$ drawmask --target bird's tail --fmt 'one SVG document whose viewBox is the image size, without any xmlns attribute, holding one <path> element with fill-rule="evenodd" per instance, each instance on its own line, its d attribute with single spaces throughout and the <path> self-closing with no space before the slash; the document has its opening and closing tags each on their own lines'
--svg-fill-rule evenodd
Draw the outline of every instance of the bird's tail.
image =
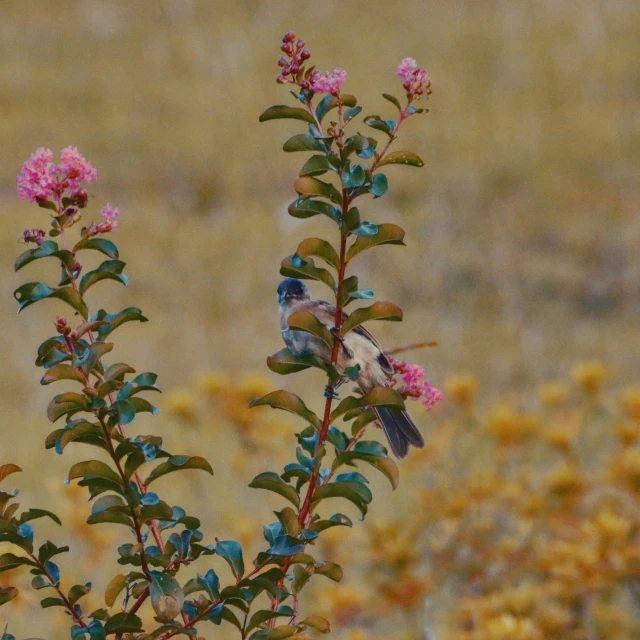
<svg viewBox="0 0 640 640">
<path fill-rule="evenodd" d="M 422 435 L 418 429 L 407 411 L 395 408 L 383 407 L 374 407 L 374 411 L 387 437 L 391 449 L 396 457 L 403 458 L 407 456 L 409 446 L 412 445 L 418 448 L 423 448 L 425 443 Z"/>
</svg>

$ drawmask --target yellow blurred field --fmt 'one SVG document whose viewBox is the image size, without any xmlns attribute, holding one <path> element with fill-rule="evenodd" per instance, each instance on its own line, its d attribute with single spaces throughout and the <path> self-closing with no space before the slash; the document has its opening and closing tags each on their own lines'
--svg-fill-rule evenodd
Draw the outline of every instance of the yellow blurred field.
<svg viewBox="0 0 640 640">
<path fill-rule="evenodd" d="M 280 38 L 289 27 L 306 39 L 320 70 L 343 66 L 349 71 L 347 86 L 369 113 L 389 113 L 380 91 L 400 92 L 394 68 L 408 54 L 427 67 L 434 85 L 429 114 L 408 123 L 400 144 L 415 150 L 426 160 L 424 169 L 389 168 L 389 196 L 369 203 L 366 218 L 396 222 L 407 230 L 407 248 L 386 247 L 363 258 L 357 269 L 361 284 L 404 307 L 405 322 L 374 326 L 376 335 L 388 347 L 432 339 L 440 346 L 412 354 L 439 387 L 451 376 L 469 374 L 480 386 L 473 404 L 478 426 L 489 424 L 497 405 L 535 416 L 536 432 L 502 449 L 482 427 L 464 437 L 470 419 L 449 386 L 442 410 L 419 418 L 435 444 L 408 461 L 403 484 L 394 494 L 380 481 L 371 511 L 371 525 L 416 528 L 437 538 L 422 495 L 429 489 L 467 493 L 463 471 L 475 460 L 496 497 L 512 480 L 521 491 L 539 493 L 567 449 L 541 435 L 554 430 L 580 442 L 581 497 L 595 488 L 615 485 L 611 464 L 624 476 L 638 454 L 633 429 L 620 435 L 620 424 L 637 422 L 637 414 L 621 419 L 620 394 L 639 382 L 640 244 L 638 161 L 640 150 L 640 5 L 627 0 L 454 1 L 450 2 L 359 0 L 341 3 L 280 0 L 229 3 L 180 0 L 124 2 L 120 0 L 4 0 L 0 9 L 0 206 L 3 213 L 0 336 L 5 364 L 0 371 L 1 462 L 14 461 L 26 471 L 16 479 L 25 505 L 50 507 L 64 515 L 87 562 L 63 558 L 62 569 L 78 582 L 93 577 L 96 607 L 116 553 L 111 524 L 89 530 L 82 520 L 86 496 L 62 484 L 68 467 L 88 454 L 71 446 L 62 457 L 43 449 L 49 388 L 39 387 L 34 348 L 52 332 L 51 321 L 62 308 L 50 302 L 16 316 L 12 291 L 25 279 L 12 274 L 22 229 L 41 225 L 43 212 L 16 199 L 15 175 L 34 148 L 76 145 L 98 169 L 99 178 L 90 191 L 95 212 L 107 200 L 123 212 L 117 239 L 132 282 L 128 289 L 101 284 L 89 294 L 91 304 L 111 310 L 136 303 L 152 321 L 120 330 L 115 353 L 143 371 L 157 371 L 165 394 L 159 418 L 142 418 L 137 430 L 161 433 L 173 448 L 205 454 L 217 472 L 213 479 L 195 474 L 166 487 L 187 506 L 205 505 L 204 527 L 209 536 L 244 535 L 250 548 L 259 549 L 262 523 L 272 516 L 263 497 L 245 486 L 257 472 L 293 457 L 295 424 L 267 414 L 246 418 L 240 403 L 223 406 L 209 396 L 216 385 L 238 387 L 243 403 L 256 388 L 289 387 L 320 408 L 324 381 L 317 372 L 284 379 L 267 372 L 264 358 L 282 347 L 275 300 L 279 262 L 305 237 L 334 231 L 327 223 L 295 220 L 286 214 L 301 154 L 283 154 L 281 146 L 298 125 L 287 122 L 257 123 L 264 107 L 288 101 L 287 90 L 274 83 Z M 382 583 L 386 568 L 377 567 L 364 530 L 357 527 L 336 544 L 355 547 L 344 589 L 318 594 L 336 621 L 353 605 L 358 626 L 334 635 L 351 640 L 418 635 L 426 619 L 436 635 L 405 636 L 443 640 L 633 639 L 640 637 L 633 599 L 617 574 L 609 600 L 589 600 L 594 620 L 591 632 L 532 631 L 523 620 L 541 621 L 527 608 L 495 601 L 516 596 L 496 588 L 494 601 L 468 605 L 490 625 L 484 636 L 464 635 L 465 601 L 457 601 L 460 583 L 435 584 L 422 554 L 419 573 L 401 594 L 361 589 Z M 629 555 L 637 544 L 638 485 L 624 485 L 633 508 L 610 505 L 583 513 L 575 503 L 561 507 L 581 524 L 621 531 Z M 42 610 L 26 584 L 20 599 L 0 609 L 16 637 L 63 637 L 58 614 Z M 543 381 L 571 378 L 574 364 L 602 362 L 608 371 L 601 398 L 585 393 L 584 375 L 598 375 L 597 366 L 572 383 L 567 408 L 548 410 L 537 394 Z M 64 544 L 64 534 L 47 525 L 40 528 Z M 516 475 L 522 461 L 530 463 L 525 481 Z M 623 468 L 614 464 L 623 450 L 631 452 Z M 35 264 L 28 274 L 36 279 L 48 272 Z M 460 526 L 437 514 L 438 527 Z M 539 598 L 539 584 L 522 598 Z M 398 612 L 399 600 L 416 605 Z M 549 620 L 566 614 L 553 608 Z"/>
</svg>

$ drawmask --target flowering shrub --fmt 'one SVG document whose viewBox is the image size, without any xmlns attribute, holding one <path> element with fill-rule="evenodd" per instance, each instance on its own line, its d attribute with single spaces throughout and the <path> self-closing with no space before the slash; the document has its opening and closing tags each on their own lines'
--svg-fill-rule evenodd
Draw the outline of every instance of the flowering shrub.
<svg viewBox="0 0 640 640">
<path fill-rule="evenodd" d="M 72 383 L 80 390 L 60 393 L 50 401 L 46 414 L 51 422 L 65 421 L 46 438 L 46 447 L 62 454 L 71 443 L 96 447 L 105 460 L 90 459 L 72 465 L 67 478 L 88 490 L 92 504 L 88 524 L 121 524 L 131 536 L 118 547 L 117 563 L 124 569 L 107 584 L 104 607 L 90 611 L 81 600 L 92 590 L 89 581 L 64 589 L 55 556 L 70 550 L 48 541 L 35 546 L 32 522 L 43 517 L 62 523 L 54 513 L 37 508 L 19 513 L 11 493 L 1 493 L 0 541 L 14 544 L 19 552 L 0 555 L 0 572 L 26 566 L 34 576 L 31 586 L 47 591 L 41 607 L 62 609 L 69 616 L 72 640 L 106 638 L 146 640 L 198 635 L 201 623 L 231 624 L 243 639 L 308 638 L 311 631 L 328 632 L 331 624 L 300 601 L 301 592 L 315 574 L 339 582 L 344 572 L 336 562 L 318 560 L 310 552 L 325 530 L 353 526 L 349 516 L 324 511 L 337 498 L 347 499 L 364 517 L 373 496 L 366 477 L 354 468 L 374 467 L 396 487 L 399 469 L 379 441 L 362 439 L 382 408 L 404 412 L 406 398 L 421 399 L 428 409 L 440 399 L 440 393 L 424 379 L 424 370 L 395 360 L 393 370 L 402 380 L 345 396 L 335 407 L 336 389 L 347 377 L 358 381 L 358 366 L 339 371 L 338 358 L 352 330 L 378 345 L 360 326 L 370 320 L 402 320 L 402 310 L 390 302 L 375 302 L 348 315 L 343 310 L 353 302 L 373 298 L 372 290 L 359 288 L 357 276 L 346 276 L 348 264 L 362 252 L 382 244 L 403 244 L 404 231 L 396 225 L 363 221 L 353 201 L 367 195 L 382 197 L 389 187 L 381 167 L 396 164 L 423 166 L 421 158 L 408 151 L 388 152 L 405 120 L 424 111 L 413 104 L 431 88 L 425 72 L 408 58 L 398 68 L 406 93 L 403 103 L 390 94 L 383 95 L 400 112 L 397 121 L 368 116 L 363 123 L 387 137 L 380 151 L 376 138 L 347 131 L 361 111 L 355 97 L 341 92 L 347 73 L 339 68 L 325 75 L 305 66 L 311 54 L 291 32 L 283 38 L 280 83 L 291 85 L 300 107 L 274 106 L 262 113 L 261 121 L 284 118 L 306 122 L 309 132 L 295 135 L 284 144 L 285 151 L 313 152 L 294 184 L 298 196 L 288 209 L 293 217 L 327 216 L 337 227 L 339 250 L 321 238 L 306 238 L 281 266 L 283 276 L 314 280 L 328 285 L 335 300 L 330 329 L 308 310 L 290 315 L 289 329 L 313 335 L 324 343 L 331 354 L 328 361 L 284 349 L 267 359 L 271 370 L 284 375 L 317 366 L 327 374 L 324 413 L 320 418 L 295 394 L 275 390 L 251 401 L 250 406 L 269 406 L 291 412 L 306 426 L 297 434 L 296 462 L 287 464 L 282 473 L 267 471 L 256 476 L 249 486 L 273 492 L 291 504 L 276 512 L 277 520 L 264 526 L 265 547 L 248 568 L 242 546 L 237 540 L 205 541 L 198 518 L 177 505 L 170 505 L 155 490 L 164 476 L 189 469 L 214 473 L 209 463 L 199 456 L 170 453 L 159 435 L 128 435 L 129 426 L 139 414 L 158 411 L 142 394 L 158 391 L 154 372 L 137 373 L 128 362 L 106 362 L 114 348 L 111 335 L 124 323 L 147 321 L 139 308 L 129 307 L 120 311 L 90 310 L 84 295 L 102 279 L 129 284 L 116 244 L 105 236 L 119 228 L 119 210 L 108 203 L 101 210 L 102 221 L 83 223 L 90 198 L 84 186 L 97 180 L 97 171 L 73 146 L 62 150 L 58 165 L 49 149 L 38 149 L 23 167 L 18 179 L 18 196 L 50 211 L 50 228 L 25 230 L 23 242 L 35 245 L 17 257 L 16 270 L 51 256 L 62 268 L 57 286 L 32 281 L 15 290 L 19 311 L 50 297 L 64 302 L 75 313 L 72 320 L 57 316 L 54 335 L 39 345 L 36 364 L 44 369 L 41 384 Z M 227 564 L 234 578 L 224 586 L 213 567 L 185 581 L 180 570 L 208 555 Z M 0 589 L 1 604 L 17 595 L 13 586 Z M 0 480 L 20 469 L 9 463 L 0 468 Z M 351 421 L 350 435 L 333 424 L 340 420 Z M 89 266 L 90 255 L 107 256 L 96 268 Z M 313 257 L 321 257 L 336 274 L 315 265 Z M 143 622 L 143 607 L 153 610 L 153 622 Z M 336 186 L 316 176 L 333 175 Z M 337 117 L 322 124 L 333 110 Z"/>
</svg>

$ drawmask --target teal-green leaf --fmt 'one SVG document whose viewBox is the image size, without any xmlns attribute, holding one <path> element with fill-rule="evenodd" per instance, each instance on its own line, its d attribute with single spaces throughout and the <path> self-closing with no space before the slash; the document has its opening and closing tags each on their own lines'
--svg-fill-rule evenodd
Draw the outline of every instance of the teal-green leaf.
<svg viewBox="0 0 640 640">
<path fill-rule="evenodd" d="M 341 566 L 331 561 L 327 561 L 322 563 L 315 565 L 315 569 L 314 573 L 324 576 L 336 582 L 340 582 L 343 577 L 343 571 Z"/>
<path fill-rule="evenodd" d="M 149 588 L 151 603 L 157 618 L 162 622 L 166 622 L 172 620 L 181 612 L 184 601 L 184 594 L 182 589 L 176 579 L 169 575 L 158 571 L 150 571 L 149 574 L 151 581 Z"/>
<path fill-rule="evenodd" d="M 68 392 L 62 394 L 56 395 L 51 401 L 47 409 L 47 416 L 50 421 L 54 422 L 64 415 L 75 413 L 79 411 L 87 411 L 89 408 L 89 403 L 86 396 L 73 392 Z"/>
<path fill-rule="evenodd" d="M 385 175 L 380 173 L 378 173 L 373 176 L 371 185 L 369 188 L 369 192 L 376 198 L 382 197 L 388 189 L 388 181 Z"/>
<path fill-rule="evenodd" d="M 288 139 L 283 146 L 283 150 L 286 152 L 294 152 L 315 151 L 326 152 L 327 148 L 322 141 L 313 137 L 309 134 L 297 134 Z"/>
<path fill-rule="evenodd" d="M 129 307 L 119 312 L 108 314 L 103 309 L 99 310 L 95 317 L 95 320 L 106 322 L 98 328 L 98 339 L 103 340 L 114 330 L 124 323 L 132 321 L 147 322 L 148 319 L 144 316 L 139 308 L 133 307 Z"/>
<path fill-rule="evenodd" d="M 172 456 L 157 466 L 150 474 L 145 483 L 146 486 L 157 479 L 169 473 L 182 470 L 193 469 L 197 469 L 205 471 L 213 476 L 213 470 L 208 462 L 203 457 L 197 456 Z"/>
<path fill-rule="evenodd" d="M 104 630 L 107 635 L 112 634 L 116 634 L 133 633 L 142 631 L 142 621 L 135 614 L 122 612 L 110 617 L 105 623 Z"/>
<path fill-rule="evenodd" d="M 316 256 L 321 258 L 330 265 L 337 269 L 339 266 L 339 257 L 333 246 L 325 240 L 318 238 L 305 238 L 299 245 L 295 254 L 304 259 L 310 256 Z"/>
<path fill-rule="evenodd" d="M 316 176 L 321 175 L 332 169 L 332 167 L 326 156 L 320 155 L 314 155 L 304 164 L 299 173 L 299 177 L 310 176 Z"/>
<path fill-rule="evenodd" d="M 327 113 L 338 106 L 338 98 L 330 94 L 328 94 L 320 100 L 316 108 L 316 115 L 319 121 L 322 121 Z M 347 94 L 343 94 L 339 98 L 343 105 L 349 107 L 355 107 L 357 103 L 357 99 L 353 95 Z"/>
<path fill-rule="evenodd" d="M 385 244 L 404 245 L 404 241 L 405 231 L 397 225 L 389 223 L 377 225 L 377 232 L 373 235 L 358 235 L 356 239 L 347 252 L 347 260 L 350 260 L 363 251 L 372 247 Z"/>
<path fill-rule="evenodd" d="M 249 405 L 250 407 L 261 406 L 269 406 L 273 408 L 284 410 L 295 414 L 301 417 L 312 425 L 316 430 L 320 429 L 322 423 L 316 414 L 307 408 L 304 402 L 296 395 L 290 392 L 282 390 L 278 390 L 270 393 L 262 397 L 252 400 Z"/>
<path fill-rule="evenodd" d="M 221 557 L 227 561 L 235 577 L 239 580 L 244 574 L 244 563 L 241 545 L 237 542 L 232 540 L 226 541 L 217 541 L 216 548 L 216 553 Z"/>
<path fill-rule="evenodd" d="M 45 517 L 49 518 L 60 526 L 62 524 L 60 520 L 57 515 L 50 511 L 42 509 L 31 508 L 21 514 L 19 521 L 18 519 L 19 524 L 33 520 Z"/>
<path fill-rule="evenodd" d="M 405 410 L 405 405 L 402 396 L 394 389 L 390 387 L 376 387 L 362 397 L 358 398 L 351 396 L 345 397 L 331 414 L 332 420 L 354 409 L 366 407 L 384 406 L 387 407 L 395 407 Z"/>
<path fill-rule="evenodd" d="M 424 167 L 424 162 L 417 154 L 407 151 L 399 150 L 386 154 L 378 164 L 378 167 L 391 164 L 398 164 L 417 167 Z"/>
<path fill-rule="evenodd" d="M 69 470 L 68 479 L 71 480 L 81 478 L 85 480 L 93 478 L 101 478 L 122 488 L 122 481 L 119 475 L 109 467 L 105 462 L 94 460 L 75 463 Z"/>
<path fill-rule="evenodd" d="M 245 634 L 260 626 L 272 619 L 279 617 L 291 617 L 291 610 L 288 608 L 284 611 L 260 610 L 254 613 L 251 617 L 246 628 Z"/>
<path fill-rule="evenodd" d="M 384 93 L 381 95 L 387 100 L 393 104 L 398 110 L 400 112 L 402 112 L 402 107 L 398 99 L 394 96 L 390 94 Z"/>
<path fill-rule="evenodd" d="M 114 280 L 127 286 L 129 282 L 128 277 L 123 273 L 125 263 L 119 260 L 108 260 L 101 263 L 97 269 L 87 272 L 80 281 L 79 290 L 82 295 L 92 286 L 101 280 L 108 279 Z"/>
<path fill-rule="evenodd" d="M 268 108 L 260 115 L 259 120 L 261 122 L 278 119 L 295 119 L 305 121 L 310 123 L 314 123 L 314 118 L 307 110 L 300 108 L 283 105 L 275 105 Z"/>
<path fill-rule="evenodd" d="M 117 248 L 115 244 L 109 240 L 101 238 L 96 238 L 94 237 L 81 240 L 74 246 L 74 251 L 85 250 L 96 250 L 113 259 L 117 259 L 119 256 Z"/>
<path fill-rule="evenodd" d="M 391 484 L 393 489 L 397 488 L 399 480 L 399 471 L 395 462 L 388 456 L 377 455 L 356 451 L 347 451 L 338 455 L 335 459 L 332 466 L 332 471 L 345 464 L 349 464 L 355 461 L 362 461 L 367 463 L 377 469 L 386 476 Z"/>
<path fill-rule="evenodd" d="M 311 367 L 319 368 L 326 372 L 330 375 L 332 381 L 336 381 L 341 377 L 333 366 L 314 356 L 297 356 L 285 348 L 267 358 L 267 365 L 270 370 L 281 375 L 286 375 L 304 370 Z"/>
<path fill-rule="evenodd" d="M 340 482 L 336 483 L 325 484 L 318 487 L 314 493 L 311 504 L 311 508 L 313 511 L 321 501 L 330 498 L 339 497 L 347 499 L 359 509 L 364 519 L 367 512 L 367 505 L 372 501 L 372 494 L 369 488 L 364 484 L 360 482 Z"/>
<path fill-rule="evenodd" d="M 305 198 L 299 198 L 288 207 L 288 211 L 290 215 L 297 218 L 304 219 L 318 215 L 325 215 L 335 222 L 340 222 L 341 212 L 327 202 Z"/>
<path fill-rule="evenodd" d="M 374 320 L 401 321 L 403 316 L 402 309 L 393 303 L 377 301 L 370 306 L 357 309 L 350 314 L 343 323 L 341 332 L 344 336 L 351 330 L 367 321 Z"/>
<path fill-rule="evenodd" d="M 18 594 L 18 590 L 14 587 L 0 587 L 0 606 L 4 605 L 15 598 Z"/>
<path fill-rule="evenodd" d="M 88 319 L 88 310 L 79 292 L 70 286 L 56 288 L 52 288 L 43 283 L 37 282 L 33 282 L 22 285 L 14 291 L 14 296 L 19 303 L 18 310 L 21 311 L 25 308 L 41 300 L 48 298 L 57 298 L 65 302 L 77 311 L 83 318 Z"/>
<path fill-rule="evenodd" d="M 295 190 L 302 196 L 308 197 L 313 196 L 324 197 L 339 205 L 342 205 L 342 195 L 332 184 L 324 182 L 316 178 L 309 176 L 304 176 L 296 179 L 294 183 Z"/>
<path fill-rule="evenodd" d="M 40 382 L 43 385 L 47 385 L 53 382 L 61 380 L 73 380 L 84 384 L 85 379 L 82 373 L 76 368 L 68 364 L 58 364 L 47 370 Z"/>
<path fill-rule="evenodd" d="M 273 472 L 264 472 L 255 477 L 248 486 L 252 488 L 258 488 L 268 490 L 276 493 L 289 500 L 297 509 L 300 505 L 300 497 L 296 490 L 292 486 L 288 484 L 277 474 Z"/>
<path fill-rule="evenodd" d="M 295 264 L 292 256 L 284 259 L 281 264 L 280 272 L 282 276 L 303 279 L 317 280 L 324 283 L 333 290 L 335 290 L 335 279 L 327 269 L 316 267 L 314 261 L 310 258 L 302 262 L 302 265 L 298 260 Z"/>
<path fill-rule="evenodd" d="M 288 319 L 289 329 L 304 331 L 312 334 L 320 338 L 330 349 L 333 348 L 334 338 L 325 324 L 318 319 L 315 315 L 308 311 L 303 310 L 292 313 Z"/>
<path fill-rule="evenodd" d="M 353 525 L 351 519 L 340 513 L 332 515 L 329 519 L 321 520 L 323 519 L 317 520 L 311 524 L 310 529 L 317 532 L 321 532 L 327 529 L 337 526 L 343 526 L 352 527 Z"/>
<path fill-rule="evenodd" d="M 26 565 L 34 567 L 37 567 L 37 564 L 27 558 L 20 557 L 12 553 L 5 553 L 0 556 L 0 572 L 2 572 L 14 569 L 20 566 Z"/>
<path fill-rule="evenodd" d="M 15 270 L 17 271 L 28 264 L 39 259 L 52 256 L 57 258 L 71 271 L 75 261 L 73 254 L 69 251 L 65 250 L 60 250 L 56 242 L 50 240 L 46 240 L 39 247 L 25 251 L 16 259 L 15 266 Z"/>
</svg>

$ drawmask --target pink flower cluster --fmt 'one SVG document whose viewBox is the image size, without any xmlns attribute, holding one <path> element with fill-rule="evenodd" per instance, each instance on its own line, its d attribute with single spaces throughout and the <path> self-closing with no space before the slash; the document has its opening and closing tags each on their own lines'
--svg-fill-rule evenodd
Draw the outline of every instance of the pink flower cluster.
<svg viewBox="0 0 640 640">
<path fill-rule="evenodd" d="M 427 70 L 418 68 L 417 61 L 413 58 L 407 57 L 401 61 L 397 69 L 396 75 L 403 80 L 403 86 L 410 98 L 418 98 L 424 94 L 428 95 L 432 94 L 431 81 L 427 74 Z"/>
<path fill-rule="evenodd" d="M 87 227 L 86 231 L 89 237 L 102 233 L 106 233 L 117 229 L 119 225 L 119 209 L 107 203 L 101 210 L 101 217 L 103 218 L 103 222 L 98 224 L 93 223 Z"/>
<path fill-rule="evenodd" d="M 52 197 L 59 202 L 63 194 L 68 191 L 69 198 L 77 198 L 86 204 L 86 192 L 79 187 L 82 182 L 91 183 L 96 179 L 97 175 L 96 169 L 79 153 L 76 147 L 67 147 L 61 151 L 61 162 L 57 165 L 53 163 L 53 153 L 50 149 L 40 148 L 25 162 L 20 173 L 17 178 L 17 191 L 20 198 L 31 202 L 38 201 L 44 201 Z"/>
<path fill-rule="evenodd" d="M 332 71 L 325 74 L 316 71 L 315 70 L 311 76 L 311 89 L 316 93 L 329 93 L 333 95 L 338 95 L 342 86 L 346 79 L 347 73 L 345 69 L 337 68 Z"/>
<path fill-rule="evenodd" d="M 311 57 L 310 51 L 306 49 L 304 40 L 300 39 L 296 40 L 295 32 L 289 31 L 284 35 L 281 46 L 281 49 L 288 57 L 282 57 L 278 60 L 278 64 L 281 68 L 281 71 L 277 78 L 277 82 L 281 84 L 288 83 L 292 83 L 297 84 L 296 77 L 305 61 Z"/>
<path fill-rule="evenodd" d="M 422 366 L 415 364 L 411 364 L 389 356 L 389 359 L 393 366 L 396 374 L 400 375 L 403 385 L 396 390 L 405 398 L 411 398 L 415 400 L 420 400 L 428 411 L 436 404 L 441 401 L 443 396 L 441 391 L 437 388 L 431 385 L 427 379 L 425 371 Z"/>
<path fill-rule="evenodd" d="M 30 229 L 23 232 L 23 240 L 26 244 L 32 242 L 40 246 L 43 244 L 46 234 L 44 230 L 38 229 Z"/>
</svg>

